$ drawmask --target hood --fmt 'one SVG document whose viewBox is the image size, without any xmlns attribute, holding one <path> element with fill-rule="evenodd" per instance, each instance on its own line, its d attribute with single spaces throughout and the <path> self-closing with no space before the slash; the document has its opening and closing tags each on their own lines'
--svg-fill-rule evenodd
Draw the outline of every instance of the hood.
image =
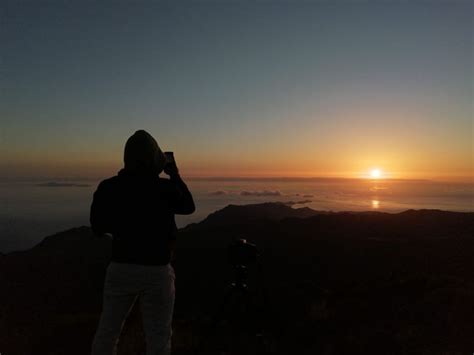
<svg viewBox="0 0 474 355">
<path fill-rule="evenodd" d="M 166 159 L 164 154 L 161 150 L 155 139 L 150 134 L 144 130 L 138 130 L 127 140 L 124 151 L 124 170 L 131 172 L 158 175 L 163 170 Z"/>
</svg>

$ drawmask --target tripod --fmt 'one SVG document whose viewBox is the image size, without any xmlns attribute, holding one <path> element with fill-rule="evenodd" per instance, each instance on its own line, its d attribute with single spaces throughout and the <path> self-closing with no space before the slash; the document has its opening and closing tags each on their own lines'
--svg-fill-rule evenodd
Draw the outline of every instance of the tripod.
<svg viewBox="0 0 474 355">
<path fill-rule="evenodd" d="M 247 331 L 247 344 L 238 343 L 239 346 L 253 344 L 254 353 L 246 349 L 245 354 L 266 354 L 266 340 L 264 336 L 264 328 L 263 324 L 265 300 L 265 290 L 260 282 L 261 290 L 261 298 L 260 302 L 253 302 L 252 295 L 247 282 L 249 273 L 246 265 L 234 265 L 234 280 L 229 284 L 228 289 L 224 295 L 223 300 L 218 310 L 212 319 L 208 332 L 203 337 L 195 352 L 196 355 L 210 353 L 205 349 L 210 340 L 215 334 L 220 324 L 227 325 L 231 324 L 236 326 L 232 333 L 241 335 L 242 331 Z M 259 271 L 261 271 L 261 265 L 259 265 Z"/>
</svg>

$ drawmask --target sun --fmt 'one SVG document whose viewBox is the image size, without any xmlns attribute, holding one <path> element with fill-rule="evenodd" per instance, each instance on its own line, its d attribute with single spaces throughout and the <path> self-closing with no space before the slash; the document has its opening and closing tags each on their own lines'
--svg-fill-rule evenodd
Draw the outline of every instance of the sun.
<svg viewBox="0 0 474 355">
<path fill-rule="evenodd" d="M 380 169 L 376 168 L 370 171 L 370 177 L 373 179 L 377 179 L 381 178 L 382 174 Z"/>
</svg>

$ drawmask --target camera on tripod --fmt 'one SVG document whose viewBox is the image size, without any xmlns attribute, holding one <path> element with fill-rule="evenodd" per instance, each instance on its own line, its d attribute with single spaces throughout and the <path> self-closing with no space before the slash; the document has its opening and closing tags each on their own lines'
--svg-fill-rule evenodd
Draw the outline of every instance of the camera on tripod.
<svg viewBox="0 0 474 355">
<path fill-rule="evenodd" d="M 229 261 L 233 267 L 247 267 L 257 262 L 259 255 L 258 250 L 255 244 L 248 243 L 246 239 L 240 238 L 232 242 L 229 248 Z"/>
<path fill-rule="evenodd" d="M 240 238 L 235 240 L 230 244 L 229 249 L 229 261 L 232 266 L 234 270 L 234 282 L 231 283 L 231 286 L 234 287 L 247 289 L 248 267 L 254 264 L 257 264 L 259 257 L 259 253 L 257 248 L 255 244 L 248 243 L 246 239 Z"/>
<path fill-rule="evenodd" d="M 208 354 L 206 346 L 214 333 L 219 327 L 223 320 L 227 321 L 227 325 L 232 324 L 239 324 L 242 332 L 248 332 L 250 336 L 248 342 L 240 343 L 240 345 L 256 346 L 257 353 L 263 353 L 262 349 L 265 347 L 268 341 L 264 334 L 264 318 L 266 314 L 265 306 L 267 306 L 266 297 L 263 280 L 263 268 L 262 257 L 256 245 L 248 242 L 245 238 L 240 237 L 232 241 L 228 248 L 228 259 L 233 271 L 233 278 L 230 283 L 228 289 L 223 298 L 223 302 L 214 316 L 208 334 L 203 336 L 195 352 L 196 355 Z M 249 287 L 247 284 L 249 273 L 249 269 L 254 269 L 253 276 Z M 235 328 L 230 328 L 230 334 L 235 334 Z"/>
</svg>

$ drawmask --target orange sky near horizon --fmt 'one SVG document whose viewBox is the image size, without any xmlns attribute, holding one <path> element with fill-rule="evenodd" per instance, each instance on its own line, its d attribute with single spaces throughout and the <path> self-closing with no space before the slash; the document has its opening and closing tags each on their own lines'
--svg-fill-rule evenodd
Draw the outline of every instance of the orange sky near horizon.
<svg viewBox="0 0 474 355">
<path fill-rule="evenodd" d="M 410 179 L 426 179 L 473 182 L 474 175 L 465 164 L 469 156 L 442 160 L 431 159 L 427 156 L 417 152 L 401 154 L 396 152 L 372 154 L 358 151 L 354 148 L 354 153 L 350 155 L 341 154 L 338 150 L 305 155 L 295 151 L 280 152 L 279 157 L 274 157 L 269 153 L 255 152 L 218 154 L 218 152 L 200 156 L 199 152 L 188 152 L 174 151 L 182 175 L 188 177 L 326 177 L 351 178 L 371 178 L 370 173 L 372 169 L 381 169 L 381 178 Z M 40 177 L 53 180 L 72 177 L 98 179 L 113 175 L 123 167 L 122 152 L 86 152 L 68 153 L 68 159 L 64 159 L 62 153 L 46 154 L 38 151 L 23 155 L 8 159 L 2 158 L 2 163 L 8 166 L 9 170 L 3 170 L 2 178 L 13 179 L 19 177 L 21 180 Z"/>
<path fill-rule="evenodd" d="M 164 151 L 173 151 L 182 174 L 187 177 L 324 177 L 369 178 L 371 169 L 380 168 L 383 178 L 451 180 L 473 182 L 474 168 L 472 2 L 416 1 L 323 1 L 261 2 L 233 1 L 224 5 L 219 2 L 123 2 L 122 6 L 109 7 L 101 2 L 77 3 L 52 0 L 45 3 L 9 2 L 2 20 L 2 101 L 0 107 L 0 180 L 61 179 L 70 177 L 100 179 L 116 174 L 122 166 L 123 149 L 127 138 L 137 130 L 144 129 L 154 136 Z"/>
</svg>

